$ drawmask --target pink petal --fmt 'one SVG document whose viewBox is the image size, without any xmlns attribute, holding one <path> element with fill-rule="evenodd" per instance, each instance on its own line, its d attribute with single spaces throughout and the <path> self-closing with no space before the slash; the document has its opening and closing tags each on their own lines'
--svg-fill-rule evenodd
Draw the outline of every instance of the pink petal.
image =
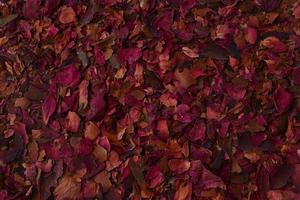
<svg viewBox="0 0 300 200">
<path fill-rule="evenodd" d="M 59 15 L 59 22 L 63 24 L 66 24 L 76 21 L 76 14 L 73 9 L 74 8 L 70 7 L 63 6 Z"/>
<path fill-rule="evenodd" d="M 293 11 L 293 15 L 294 15 L 296 19 L 300 19 L 300 4 L 297 4 L 294 9 Z"/>
<path fill-rule="evenodd" d="M 255 28 L 251 27 L 248 26 L 246 32 L 246 40 L 251 44 L 255 44 L 256 40 L 257 40 L 257 30 Z"/>
</svg>

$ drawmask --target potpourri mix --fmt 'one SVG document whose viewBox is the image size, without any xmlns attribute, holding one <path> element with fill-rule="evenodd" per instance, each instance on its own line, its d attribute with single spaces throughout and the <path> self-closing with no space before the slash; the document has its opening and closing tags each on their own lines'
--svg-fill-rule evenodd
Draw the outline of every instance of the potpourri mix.
<svg viewBox="0 0 300 200">
<path fill-rule="evenodd" d="M 184 200 L 300 200 L 300 2 L 296 0 L 0 0 L 0 200 Z"/>
</svg>

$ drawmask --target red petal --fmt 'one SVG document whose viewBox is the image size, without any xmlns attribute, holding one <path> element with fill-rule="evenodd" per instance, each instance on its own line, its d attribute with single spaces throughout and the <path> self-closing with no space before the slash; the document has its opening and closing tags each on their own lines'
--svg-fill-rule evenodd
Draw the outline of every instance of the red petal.
<svg viewBox="0 0 300 200">
<path fill-rule="evenodd" d="M 123 49 L 119 50 L 118 55 L 118 56 L 120 63 L 123 63 L 127 61 L 129 63 L 127 64 L 132 64 L 138 60 L 142 55 L 142 51 L 138 48 L 125 48 L 127 49 Z"/>
<path fill-rule="evenodd" d="M 188 135 L 191 141 L 196 141 L 198 140 L 203 141 L 205 139 L 206 133 L 206 125 L 204 121 L 205 120 L 197 120 Z"/>
<path fill-rule="evenodd" d="M 48 124 L 49 119 L 54 112 L 56 108 L 56 103 L 57 105 L 55 97 L 52 95 L 48 95 L 50 96 L 47 96 L 42 105 L 42 112 L 43 120 L 45 124 Z"/>
<path fill-rule="evenodd" d="M 281 113 L 282 113 L 286 111 L 291 107 L 293 99 L 293 95 L 291 93 L 284 89 L 280 87 L 275 91 L 274 96 L 274 100 L 275 106 L 278 112 Z"/>
<path fill-rule="evenodd" d="M 62 70 L 56 75 L 55 79 L 57 83 L 63 85 L 63 86 L 72 87 L 78 84 L 79 84 L 81 76 L 79 70 L 73 65 L 69 65 L 65 67 L 64 66 L 63 70 Z"/>
</svg>

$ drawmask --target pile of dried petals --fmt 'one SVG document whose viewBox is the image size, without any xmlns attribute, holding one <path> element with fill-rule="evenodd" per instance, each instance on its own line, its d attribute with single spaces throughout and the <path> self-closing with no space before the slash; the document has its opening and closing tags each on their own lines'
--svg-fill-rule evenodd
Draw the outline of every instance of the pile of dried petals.
<svg viewBox="0 0 300 200">
<path fill-rule="evenodd" d="M 51 200 L 96 200 L 148 199 L 157 200 L 300 200 L 300 100 L 300 3 L 296 0 L 0 0 L 0 200 Z"/>
</svg>

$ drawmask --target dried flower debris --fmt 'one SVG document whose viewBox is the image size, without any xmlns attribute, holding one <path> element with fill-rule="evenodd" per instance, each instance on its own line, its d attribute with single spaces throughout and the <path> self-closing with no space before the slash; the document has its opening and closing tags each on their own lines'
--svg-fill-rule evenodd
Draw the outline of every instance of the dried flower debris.
<svg viewBox="0 0 300 200">
<path fill-rule="evenodd" d="M 114 200 L 128 199 L 137 200 L 147 199 L 160 200 L 300 200 L 300 86 L 300 3 L 296 0 L 84 0 L 8 0 L 0 2 L 0 200 L 23 200 L 27 199 L 42 200 L 81 200 L 85 199 Z"/>
</svg>

